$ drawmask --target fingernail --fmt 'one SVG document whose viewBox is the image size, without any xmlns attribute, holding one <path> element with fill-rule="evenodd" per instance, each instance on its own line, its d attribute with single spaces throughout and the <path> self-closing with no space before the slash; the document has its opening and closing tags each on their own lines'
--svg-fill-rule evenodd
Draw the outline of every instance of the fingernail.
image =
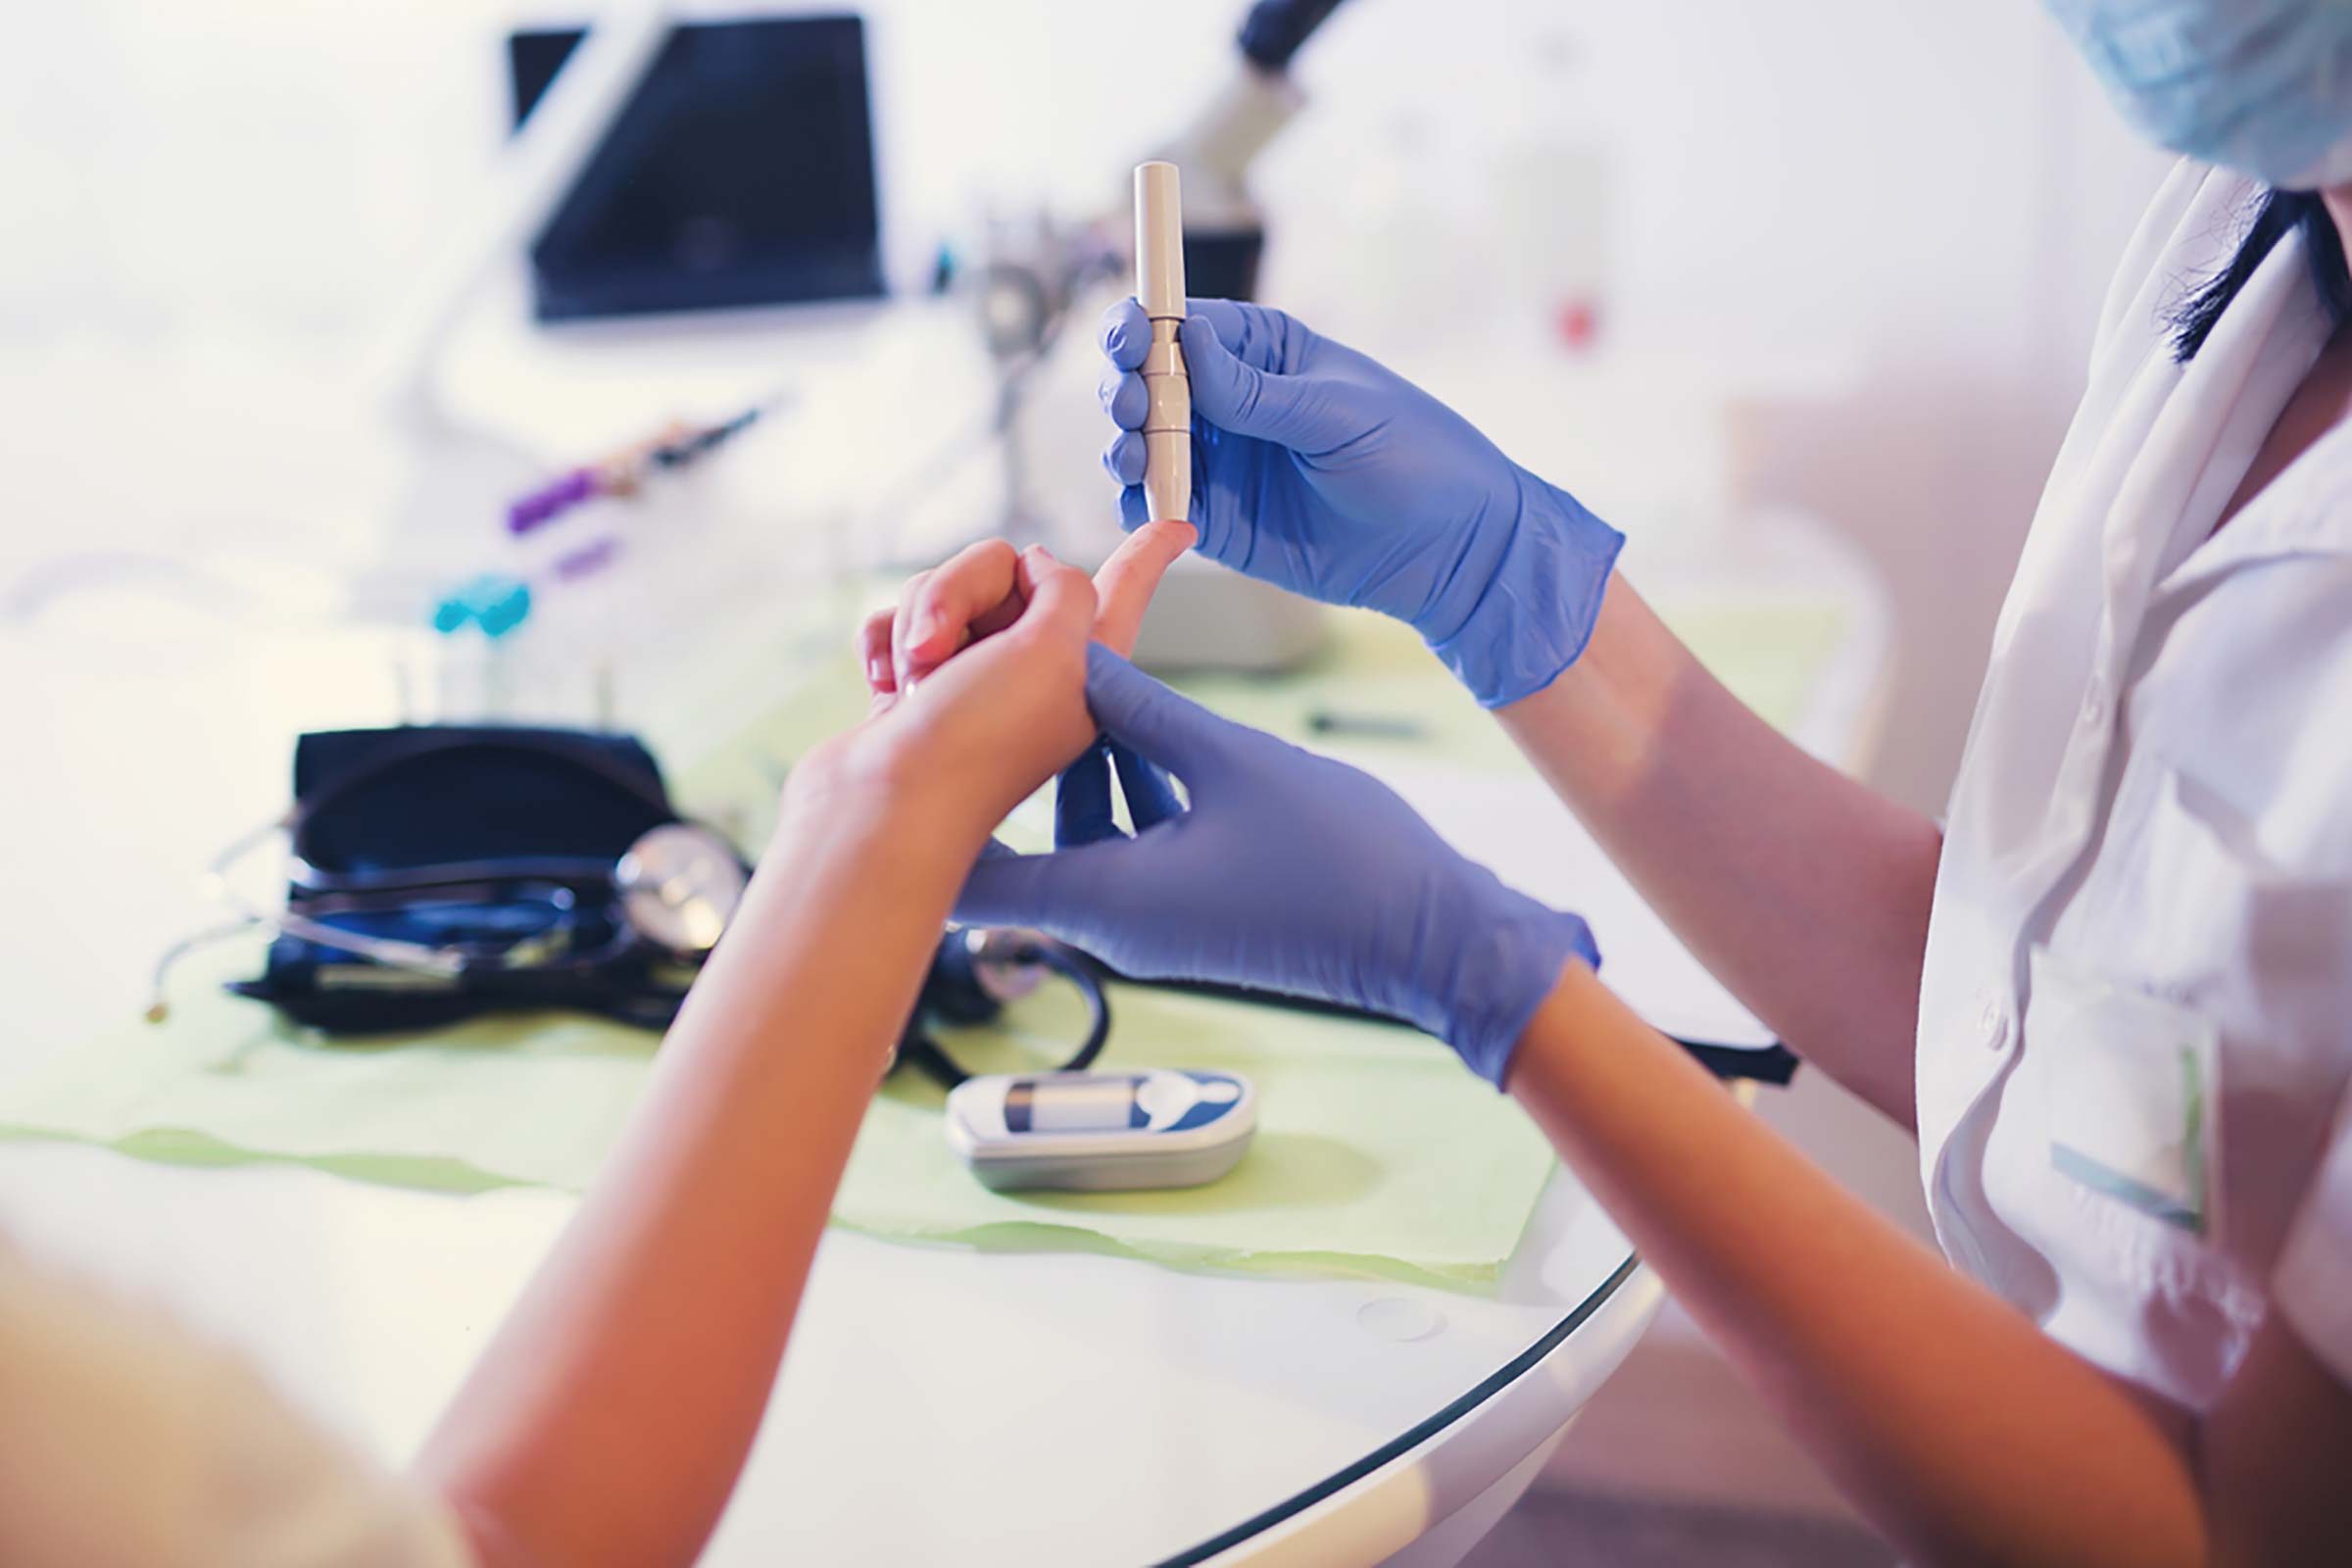
<svg viewBox="0 0 2352 1568">
<path fill-rule="evenodd" d="M 937 638 L 944 629 L 939 616 L 935 612 L 925 612 L 915 616 L 910 641 L 918 645 L 929 644 Z"/>
<path fill-rule="evenodd" d="M 869 657 L 866 662 L 866 675 L 869 685 L 878 692 L 887 691 L 892 684 L 892 668 L 888 659 L 879 655 Z"/>
</svg>

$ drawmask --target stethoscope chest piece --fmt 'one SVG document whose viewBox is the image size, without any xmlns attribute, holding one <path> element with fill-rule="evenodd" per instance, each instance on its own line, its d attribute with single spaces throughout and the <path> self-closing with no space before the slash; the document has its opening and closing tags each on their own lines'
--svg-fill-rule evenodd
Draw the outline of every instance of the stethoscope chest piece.
<svg viewBox="0 0 2352 1568">
<path fill-rule="evenodd" d="M 678 822 L 655 827 L 637 838 L 615 866 L 612 879 L 629 925 L 640 937 L 678 956 L 698 956 L 710 952 L 734 916 L 748 885 L 748 876 L 731 847 L 716 832 L 697 824 Z"/>
</svg>

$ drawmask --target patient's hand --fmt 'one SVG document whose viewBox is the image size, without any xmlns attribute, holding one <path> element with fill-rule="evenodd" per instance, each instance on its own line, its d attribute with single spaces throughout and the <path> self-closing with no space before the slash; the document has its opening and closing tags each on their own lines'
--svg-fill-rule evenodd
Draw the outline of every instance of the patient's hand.
<svg viewBox="0 0 2352 1568">
<path fill-rule="evenodd" d="M 1017 568 L 1024 556 L 1004 541 L 992 539 L 970 546 L 944 564 L 908 579 L 897 607 L 876 612 L 860 628 L 858 651 L 869 688 L 878 695 L 893 696 L 910 690 L 966 648 L 1010 626 L 1023 611 Z M 1198 537 L 1188 522 L 1158 520 L 1135 529 L 1094 578 L 1097 602 L 1092 637 L 1124 656 L 1130 653 L 1152 596 L 1167 568 Z"/>
<path fill-rule="evenodd" d="M 1034 547 L 1021 553 L 1003 545 L 972 561 L 973 551 L 929 577 L 942 580 L 935 615 L 953 612 L 955 657 L 921 666 L 923 675 L 877 692 L 867 719 L 814 749 L 787 777 L 784 820 L 836 836 L 856 821 L 887 821 L 897 833 L 922 836 L 928 849 L 965 863 L 1013 807 L 1089 747 L 1096 729 L 1083 698 L 1088 645 L 1100 623 L 1097 589 L 1086 573 Z"/>
</svg>

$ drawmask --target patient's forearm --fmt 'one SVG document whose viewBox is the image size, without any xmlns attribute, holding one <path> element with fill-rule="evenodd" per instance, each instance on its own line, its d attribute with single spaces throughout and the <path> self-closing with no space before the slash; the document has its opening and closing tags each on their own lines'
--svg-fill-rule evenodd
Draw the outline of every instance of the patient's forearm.
<svg viewBox="0 0 2352 1568">
<path fill-rule="evenodd" d="M 1595 635 L 1584 656 L 1545 690 L 1498 711 L 1504 727 L 1689 948 L 1796 1051 L 1902 1124 L 1913 1123 L 1912 1064 L 1919 976 L 1941 836 L 1934 823 L 1808 756 L 1761 720 L 1709 674 L 1621 576 L 1610 580 Z"/>
<path fill-rule="evenodd" d="M 760 1421 L 839 1174 L 943 924 L 957 879 L 985 832 L 949 811 L 830 810 L 789 808 L 745 904 L 662 1046 L 646 1099 L 581 1207 L 444 1416 L 419 1465 L 457 1505 L 489 1563 L 639 1566 L 692 1561 L 719 1515 Z"/>
</svg>

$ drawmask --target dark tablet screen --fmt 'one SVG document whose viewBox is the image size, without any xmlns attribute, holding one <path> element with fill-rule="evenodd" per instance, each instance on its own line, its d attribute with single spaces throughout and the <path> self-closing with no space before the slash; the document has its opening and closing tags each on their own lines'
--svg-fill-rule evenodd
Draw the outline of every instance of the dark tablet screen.
<svg viewBox="0 0 2352 1568">
<path fill-rule="evenodd" d="M 648 73 L 531 250 L 536 315 L 546 320 L 870 297 L 883 293 L 869 98 L 862 23 L 850 15 L 684 24 L 673 30 Z M 517 32 L 508 38 L 514 123 L 523 122 L 583 34 L 579 29 Z"/>
</svg>

